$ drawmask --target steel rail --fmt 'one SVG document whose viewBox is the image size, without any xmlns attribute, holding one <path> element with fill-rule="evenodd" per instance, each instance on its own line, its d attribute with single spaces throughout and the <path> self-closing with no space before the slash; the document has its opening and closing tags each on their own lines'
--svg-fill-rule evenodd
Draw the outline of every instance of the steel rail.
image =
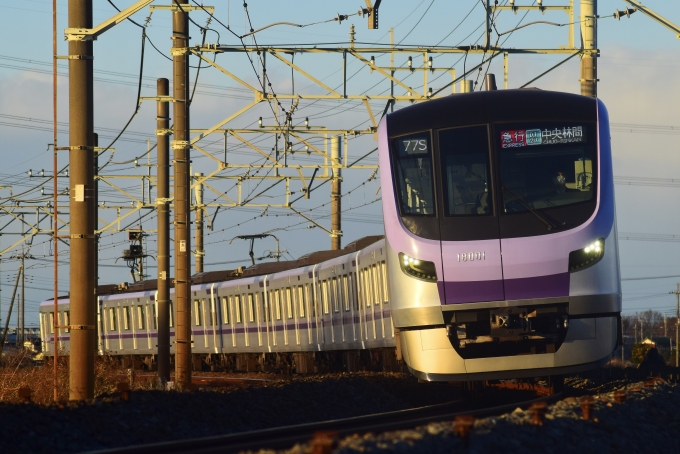
<svg viewBox="0 0 680 454">
<path fill-rule="evenodd" d="M 472 402 L 468 400 L 457 401 L 405 410 L 318 422 L 200 438 L 180 440 L 93 451 L 90 454 L 146 454 L 152 452 L 162 452 L 166 454 L 181 454 L 185 453 L 200 454 L 237 452 L 264 449 L 285 449 L 295 444 L 311 441 L 316 432 L 331 431 L 342 437 L 357 433 L 380 432 L 410 428 L 441 420 L 452 420 L 457 416 L 469 415 L 477 418 L 502 414 L 514 410 L 518 407 L 529 408 L 533 403 L 554 401 L 562 397 L 562 392 L 525 401 L 519 401 L 492 407 L 462 410 L 455 408 Z"/>
</svg>

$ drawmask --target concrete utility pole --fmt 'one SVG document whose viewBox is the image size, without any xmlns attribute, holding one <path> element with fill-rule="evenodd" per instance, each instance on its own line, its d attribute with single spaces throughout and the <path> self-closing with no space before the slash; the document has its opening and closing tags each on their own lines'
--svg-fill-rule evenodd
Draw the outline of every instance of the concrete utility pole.
<svg viewBox="0 0 680 454">
<path fill-rule="evenodd" d="M 17 290 L 20 276 L 24 275 L 23 274 L 23 264 L 19 269 L 16 278 L 13 292 L 12 297 L 10 303 L 8 314 L 6 319 L 4 329 L 1 334 L 0 341 L 0 357 L 2 354 L 2 352 L 5 342 L 11 317 L 13 306 Z"/>
<path fill-rule="evenodd" d="M 581 31 L 583 50 L 584 52 L 581 61 L 581 94 L 585 96 L 597 97 L 597 4 L 597 0 L 581 0 L 580 13 L 581 11 Z"/>
<path fill-rule="evenodd" d="M 168 208 L 169 188 L 169 102 L 157 102 L 157 111 L 157 227 L 158 253 L 157 257 L 158 285 L 157 305 L 158 335 L 158 378 L 163 385 L 170 380 L 170 294 L 169 290 L 170 274 L 169 251 L 169 212 Z M 169 96 L 169 79 L 159 78 L 157 82 L 157 96 Z"/>
<path fill-rule="evenodd" d="M 204 219 L 204 215 L 202 206 L 203 202 L 203 184 L 197 184 L 195 188 L 196 214 L 195 221 L 195 234 L 196 246 L 195 269 L 195 273 L 203 273 L 204 269 L 204 258 L 205 254 L 203 237 Z M 203 177 L 203 173 L 195 173 L 196 181 Z"/>
<path fill-rule="evenodd" d="M 93 122 L 93 40 L 70 40 L 69 45 L 69 152 L 70 174 L 70 282 L 70 363 L 69 378 L 70 400 L 92 399 L 94 395 L 94 362 L 93 339 L 95 322 L 94 315 L 94 271 L 92 266 L 94 250 L 94 235 L 92 210 L 94 177 L 93 172 L 94 139 Z M 74 29 L 93 29 L 92 0 L 69 0 L 68 17 L 68 27 Z"/>
<path fill-rule="evenodd" d="M 190 238 L 190 190 L 189 101 L 189 60 L 188 56 L 189 36 L 188 14 L 176 8 L 173 13 L 173 86 L 174 108 L 174 139 L 172 147 L 174 151 L 174 200 L 175 282 L 175 379 L 178 386 L 186 388 L 191 384 L 191 316 L 190 291 L 191 287 Z"/>
<path fill-rule="evenodd" d="M 676 332 L 675 330 L 676 345 L 675 366 L 677 367 L 680 365 L 679 358 L 680 349 L 678 348 L 680 345 L 680 338 L 679 334 L 680 322 L 680 283 L 677 284 L 676 292 L 669 292 L 675 294 L 676 298 Z"/>
<path fill-rule="evenodd" d="M 342 175 L 340 167 L 333 167 L 333 177 L 331 185 L 331 250 L 337 250 L 341 249 L 341 238 L 342 234 L 341 225 L 341 189 Z M 331 139 L 331 151 L 332 165 L 342 165 L 342 157 L 341 144 L 340 140 L 341 136 L 333 136 Z"/>
<path fill-rule="evenodd" d="M 100 348 L 98 343 L 99 335 L 98 336 L 99 322 L 97 315 L 98 295 L 98 257 L 99 259 L 98 250 L 99 237 L 96 231 L 98 228 L 98 181 L 97 177 L 98 173 L 98 151 L 93 154 L 93 184 L 92 223 L 94 234 L 93 259 L 94 285 L 93 291 L 95 303 L 92 307 L 93 313 L 92 317 L 96 321 L 93 336 L 92 334 L 93 349 L 96 354 Z M 99 148 L 98 134 L 94 132 L 94 147 Z"/>
</svg>

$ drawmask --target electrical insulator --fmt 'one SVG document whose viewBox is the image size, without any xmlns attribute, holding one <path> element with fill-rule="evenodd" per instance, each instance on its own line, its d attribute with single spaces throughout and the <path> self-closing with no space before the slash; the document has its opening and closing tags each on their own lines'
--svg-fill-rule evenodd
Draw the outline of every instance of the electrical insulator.
<svg viewBox="0 0 680 454">
<path fill-rule="evenodd" d="M 429 57 L 428 61 L 427 65 L 428 63 L 428 68 L 432 68 L 433 66 L 433 61 L 432 57 Z"/>
<path fill-rule="evenodd" d="M 40 173 L 40 176 L 43 177 L 44 175 L 44 169 L 42 169 Z"/>
<path fill-rule="evenodd" d="M 371 65 L 373 65 L 374 67 L 375 63 L 375 57 L 373 56 L 371 56 L 371 61 L 370 59 Z"/>
<path fill-rule="evenodd" d="M 260 128 L 264 127 L 263 126 L 263 124 L 262 117 L 259 117 L 258 123 Z"/>
<path fill-rule="evenodd" d="M 431 97 L 433 95 L 433 91 L 431 87 L 430 87 L 428 91 L 428 97 Z"/>
<path fill-rule="evenodd" d="M 28 173 L 29 177 L 32 177 L 32 169 L 29 169 Z"/>
<path fill-rule="evenodd" d="M 308 129 L 309 127 L 309 119 L 307 116 L 305 119 L 305 125 Z"/>
<path fill-rule="evenodd" d="M 308 145 L 307 146 L 306 144 L 305 149 L 308 155 L 312 154 L 311 153 L 311 152 Z"/>
<path fill-rule="evenodd" d="M 412 57 L 409 57 L 408 60 L 408 67 L 411 68 L 412 68 Z"/>
</svg>

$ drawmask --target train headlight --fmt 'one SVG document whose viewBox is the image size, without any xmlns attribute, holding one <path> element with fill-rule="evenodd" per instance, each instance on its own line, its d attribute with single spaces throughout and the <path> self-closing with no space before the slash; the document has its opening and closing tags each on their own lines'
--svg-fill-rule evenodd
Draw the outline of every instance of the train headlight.
<svg viewBox="0 0 680 454">
<path fill-rule="evenodd" d="M 399 260 L 402 271 L 408 275 L 429 282 L 436 282 L 437 280 L 435 264 L 433 262 L 420 260 L 414 258 L 402 253 L 399 253 Z"/>
<path fill-rule="evenodd" d="M 569 254 L 569 271 L 572 272 L 581 270 L 591 266 L 600 261 L 604 254 L 604 239 L 600 238 L 581 249 L 573 251 Z"/>
</svg>

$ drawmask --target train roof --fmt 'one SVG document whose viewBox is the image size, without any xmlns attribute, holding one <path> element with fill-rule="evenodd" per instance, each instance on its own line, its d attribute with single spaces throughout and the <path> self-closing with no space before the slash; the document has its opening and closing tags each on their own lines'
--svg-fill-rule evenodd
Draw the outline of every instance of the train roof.
<svg viewBox="0 0 680 454">
<path fill-rule="evenodd" d="M 543 121 L 550 119 L 558 119 L 566 121 L 597 121 L 597 102 L 595 98 L 568 93 L 535 89 L 512 89 L 510 90 L 497 90 L 455 94 L 405 107 L 387 115 L 388 132 L 390 136 L 450 127 L 455 124 L 464 125 L 485 124 L 491 122 Z"/>
<path fill-rule="evenodd" d="M 192 285 L 199 284 L 206 284 L 250 277 L 261 276 L 317 264 L 345 255 L 359 251 L 383 239 L 383 235 L 367 236 L 350 243 L 342 249 L 336 250 L 317 251 L 303 256 L 296 260 L 260 263 L 253 266 L 227 270 L 211 271 L 196 274 L 192 276 Z M 98 285 L 98 295 L 107 295 L 137 293 L 142 293 L 157 290 L 157 278 L 133 283 Z M 69 298 L 69 294 L 59 297 L 59 300 Z M 169 288 L 174 288 L 174 283 L 171 279 Z M 52 301 L 52 299 L 43 302 Z"/>
</svg>

